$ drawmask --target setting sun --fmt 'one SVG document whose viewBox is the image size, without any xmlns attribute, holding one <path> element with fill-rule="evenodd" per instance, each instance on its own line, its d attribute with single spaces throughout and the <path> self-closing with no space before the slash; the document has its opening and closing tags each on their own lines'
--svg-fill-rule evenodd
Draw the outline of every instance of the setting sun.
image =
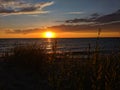
<svg viewBox="0 0 120 90">
<path fill-rule="evenodd" d="M 55 33 L 50 31 L 44 33 L 44 38 L 55 38 Z"/>
</svg>

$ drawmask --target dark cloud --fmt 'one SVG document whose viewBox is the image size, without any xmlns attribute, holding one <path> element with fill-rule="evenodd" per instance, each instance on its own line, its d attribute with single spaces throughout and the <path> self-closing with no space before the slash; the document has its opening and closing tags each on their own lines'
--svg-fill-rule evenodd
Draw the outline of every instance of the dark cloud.
<svg viewBox="0 0 120 90">
<path fill-rule="evenodd" d="M 97 19 L 100 15 L 98 13 L 94 13 L 92 14 L 91 15 L 91 19 L 93 20 Z"/>
<path fill-rule="evenodd" d="M 15 14 L 15 10 L 11 10 L 2 8 L 0 6 L 0 13 L 13 13 L 14 12 Z"/>
<path fill-rule="evenodd" d="M 91 25 L 87 24 L 81 25 L 61 25 L 49 27 L 49 29 L 56 30 L 56 31 L 69 32 L 82 32 L 86 33 L 97 32 L 100 27 L 102 30 L 102 32 L 116 32 L 120 33 L 120 22 L 115 22 L 113 23 L 105 24 L 103 24 L 99 25 L 101 24 Z"/>
<path fill-rule="evenodd" d="M 111 14 L 102 16 L 96 19 L 95 21 L 101 23 L 107 23 L 115 21 L 120 21 L 120 10 L 117 11 Z"/>
<path fill-rule="evenodd" d="M 69 23 L 74 23 L 87 22 L 93 22 L 93 20 L 92 19 L 88 19 L 82 18 L 84 19 L 79 19 L 67 20 L 64 22 Z"/>
<path fill-rule="evenodd" d="M 91 18 L 82 18 L 78 19 L 66 20 L 65 23 L 79 23 L 83 22 L 86 23 L 90 22 L 94 22 L 95 25 L 96 23 L 99 24 L 97 23 L 101 24 L 113 22 L 120 21 L 120 10 L 117 11 L 111 14 L 101 16 L 97 13 L 92 14 L 90 17 Z"/>
<path fill-rule="evenodd" d="M 93 29 L 93 27 L 88 25 L 60 25 L 56 26 L 49 27 L 49 29 L 50 29 L 58 31 L 67 32 L 84 32 L 85 30 L 85 32 Z"/>
<path fill-rule="evenodd" d="M 43 8 L 49 6 L 53 4 L 55 2 L 50 1 L 52 2 L 46 2 L 32 3 L 25 2 L 25 0 L 0 0 L 0 15 L 11 15 L 26 14 L 37 14 L 44 13 L 48 13 L 48 11 L 44 11 Z"/>
<path fill-rule="evenodd" d="M 97 17 L 100 16 L 98 13 L 94 13 L 90 15 L 93 17 Z"/>
</svg>

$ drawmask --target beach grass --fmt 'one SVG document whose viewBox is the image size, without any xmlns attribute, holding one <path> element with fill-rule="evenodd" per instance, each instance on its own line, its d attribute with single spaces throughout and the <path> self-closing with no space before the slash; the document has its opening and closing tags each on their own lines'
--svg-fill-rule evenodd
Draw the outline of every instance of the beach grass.
<svg viewBox="0 0 120 90">
<path fill-rule="evenodd" d="M 75 90 L 119 90 L 120 88 L 120 52 L 116 53 L 113 52 L 108 54 L 101 54 L 99 53 L 99 49 L 95 49 L 94 53 L 90 54 L 90 47 L 87 48 L 89 48 L 87 52 L 87 58 L 79 58 L 84 54 L 80 53 L 76 58 L 71 52 L 64 53 L 66 52 L 58 53 L 56 51 L 57 47 L 56 44 L 53 44 L 52 51 L 52 53 L 48 53 L 45 46 L 41 45 L 39 46 L 34 44 L 34 45 L 21 46 L 13 48 L 12 50 L 12 54 L 5 54 L 3 59 L 1 63 L 0 70 L 1 73 L 0 78 L 2 79 L 0 82 L 0 89 L 6 90 L 10 90 L 12 87 L 12 90 L 19 90 L 19 88 L 23 89 L 22 88 L 30 90 L 70 90 L 68 89 Z"/>
</svg>

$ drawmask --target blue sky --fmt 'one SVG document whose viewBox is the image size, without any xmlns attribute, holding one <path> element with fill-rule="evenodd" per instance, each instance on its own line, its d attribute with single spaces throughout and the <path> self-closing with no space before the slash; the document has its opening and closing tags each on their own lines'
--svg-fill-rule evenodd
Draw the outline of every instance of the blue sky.
<svg viewBox="0 0 120 90">
<path fill-rule="evenodd" d="M 91 15 L 95 13 L 99 14 L 101 16 L 110 14 L 115 12 L 120 9 L 120 0 L 0 0 L 0 28 L 1 30 L 8 29 L 14 29 L 12 30 L 19 29 L 38 28 L 47 27 L 51 27 L 57 25 L 67 24 L 69 23 L 64 23 L 64 21 L 69 20 L 73 20 L 77 18 L 79 19 L 82 18 L 90 18 L 90 14 Z"/>
</svg>

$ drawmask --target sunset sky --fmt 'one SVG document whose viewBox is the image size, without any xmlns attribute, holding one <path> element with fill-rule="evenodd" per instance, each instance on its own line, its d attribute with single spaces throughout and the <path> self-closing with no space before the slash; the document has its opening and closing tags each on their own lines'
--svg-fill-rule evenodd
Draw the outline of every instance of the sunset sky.
<svg viewBox="0 0 120 90">
<path fill-rule="evenodd" d="M 120 0 L 0 0 L 0 38 L 39 38 L 43 37 L 43 33 L 47 31 L 51 31 L 55 33 L 57 38 L 70 38 L 89 37 L 96 37 L 97 35 L 98 29 L 101 28 L 101 37 L 120 37 Z"/>
</svg>

